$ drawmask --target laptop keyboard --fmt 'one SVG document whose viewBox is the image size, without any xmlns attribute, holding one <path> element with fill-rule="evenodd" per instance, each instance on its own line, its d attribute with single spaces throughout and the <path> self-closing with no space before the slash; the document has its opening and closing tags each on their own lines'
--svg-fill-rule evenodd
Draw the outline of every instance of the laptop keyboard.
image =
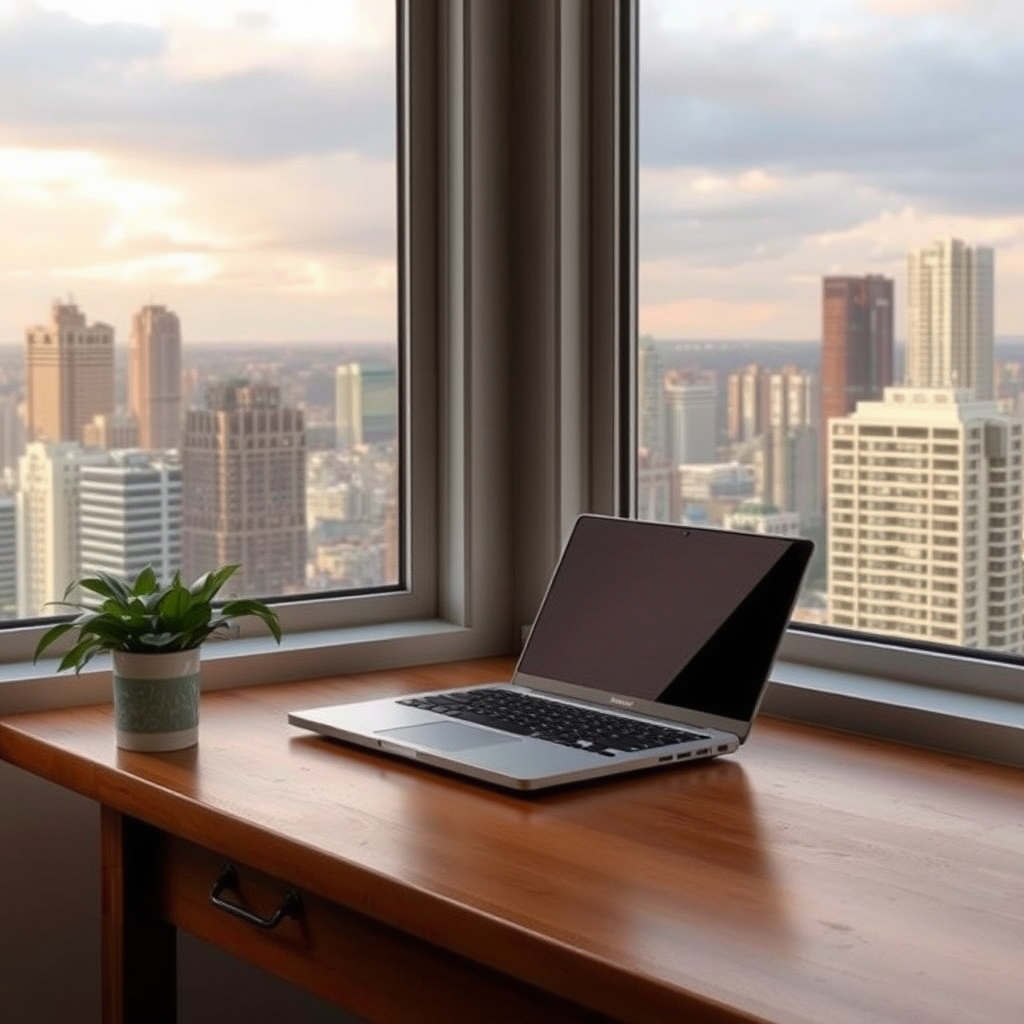
<svg viewBox="0 0 1024 1024">
<path fill-rule="evenodd" d="M 611 757 L 619 753 L 640 751 L 693 740 L 706 739 L 705 735 L 550 700 L 511 690 L 482 688 L 475 690 L 453 692 L 400 699 L 400 704 L 442 714 L 465 722 L 482 725 Z"/>
</svg>

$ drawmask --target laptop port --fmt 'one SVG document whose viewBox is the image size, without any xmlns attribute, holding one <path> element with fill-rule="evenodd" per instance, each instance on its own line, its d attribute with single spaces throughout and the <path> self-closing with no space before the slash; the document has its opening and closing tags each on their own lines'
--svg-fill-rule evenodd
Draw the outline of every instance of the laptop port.
<svg viewBox="0 0 1024 1024">
<path fill-rule="evenodd" d="M 723 753 L 728 752 L 728 744 L 721 744 L 717 746 L 717 753 Z"/>
<path fill-rule="evenodd" d="M 711 751 L 709 747 L 704 748 L 700 748 L 695 752 L 695 756 L 699 756 L 706 755 L 710 754 Z"/>
<path fill-rule="evenodd" d="M 692 756 L 692 752 L 686 751 L 676 755 L 676 760 L 689 758 Z"/>
<path fill-rule="evenodd" d="M 672 754 L 671 755 L 663 756 L 659 757 L 659 762 L 669 762 L 673 760 Z"/>
</svg>

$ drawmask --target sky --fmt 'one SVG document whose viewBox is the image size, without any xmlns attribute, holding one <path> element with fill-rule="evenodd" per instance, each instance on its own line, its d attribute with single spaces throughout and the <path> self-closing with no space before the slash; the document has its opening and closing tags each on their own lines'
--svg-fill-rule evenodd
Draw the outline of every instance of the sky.
<svg viewBox="0 0 1024 1024">
<path fill-rule="evenodd" d="M 133 310 L 149 301 L 176 309 L 188 341 L 394 340 L 396 323 L 394 33 L 392 3 L 376 0 L 0 0 L 0 342 L 18 342 L 56 298 L 75 300 L 90 319 L 113 324 L 124 342 Z M 897 334 L 902 324 L 906 251 L 947 234 L 996 248 L 996 333 L 1024 332 L 1024 2 L 1006 0 L 640 0 L 640 331 L 664 338 L 816 339 L 820 332 L 820 277 L 832 273 L 884 273 L 897 280 Z"/>
</svg>

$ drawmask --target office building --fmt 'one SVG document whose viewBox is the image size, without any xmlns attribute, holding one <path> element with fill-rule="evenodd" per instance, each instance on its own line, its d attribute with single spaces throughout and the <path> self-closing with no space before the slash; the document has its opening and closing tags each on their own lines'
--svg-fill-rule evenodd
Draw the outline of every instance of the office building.
<svg viewBox="0 0 1024 1024">
<path fill-rule="evenodd" d="M 364 444 L 376 444 L 394 442 L 398 436 L 398 375 L 395 366 L 379 364 L 363 364 L 361 368 L 362 388 L 362 432 Z"/>
<path fill-rule="evenodd" d="M 187 411 L 182 451 L 182 486 L 188 497 L 184 507 L 182 540 L 184 574 L 191 577 L 225 563 L 238 563 L 243 567 L 232 580 L 233 590 L 253 596 L 269 596 L 300 591 L 304 587 L 306 555 L 305 443 L 302 410 L 283 406 L 277 386 L 236 382 L 213 384 L 207 389 L 204 408 Z"/>
<path fill-rule="evenodd" d="M 765 430 L 767 418 L 767 383 L 771 371 L 761 364 L 752 364 L 728 375 L 726 388 L 727 404 L 727 418 L 726 427 L 728 440 L 733 443 L 742 443 L 761 436 Z"/>
<path fill-rule="evenodd" d="M 17 540 L 16 517 L 16 500 L 14 496 L 0 493 L 0 619 L 11 619 L 17 616 Z"/>
<path fill-rule="evenodd" d="M 892 279 L 877 275 L 859 276 L 827 276 L 822 281 L 822 330 L 820 420 L 823 430 L 831 418 L 845 416 L 854 410 L 858 402 L 881 399 L 884 388 L 893 383 L 894 292 Z"/>
<path fill-rule="evenodd" d="M 667 462 L 666 427 L 665 373 L 661 358 L 654 343 L 649 339 L 642 339 L 639 344 L 637 359 L 638 401 L 638 449 L 646 455 L 646 465 L 651 468 L 658 468 Z"/>
<path fill-rule="evenodd" d="M 165 450 L 179 447 L 181 442 L 182 418 L 182 381 L 181 330 L 178 316 L 162 305 L 146 305 L 133 316 L 129 355 L 129 407 L 138 420 L 139 447 L 149 450 Z"/>
<path fill-rule="evenodd" d="M 860 403 L 852 415 L 830 421 L 830 477 L 828 583 L 830 624 L 869 633 L 1022 653 L 1021 490 L 1023 420 L 1000 412 L 996 402 L 975 399 L 967 389 L 887 388 L 882 401 Z"/>
<path fill-rule="evenodd" d="M 360 364 L 354 362 L 337 367 L 335 379 L 335 413 L 336 447 L 341 450 L 365 444 L 374 444 L 396 441 L 398 433 L 398 376 L 395 366 L 379 364 Z"/>
<path fill-rule="evenodd" d="M 994 392 L 994 254 L 991 248 L 969 246 L 959 239 L 945 237 L 908 255 L 907 342 L 906 383 L 912 387 L 950 387 L 970 390 L 978 399 L 992 399 Z"/>
<path fill-rule="evenodd" d="M 60 600 L 69 581 L 77 575 L 79 562 L 79 542 L 78 519 L 80 473 L 83 467 L 106 463 L 107 453 L 83 448 L 78 442 L 43 443 L 30 442 L 19 462 L 19 487 L 17 497 L 17 532 L 18 536 L 17 585 L 18 618 L 57 614 L 47 603 Z"/>
<path fill-rule="evenodd" d="M 717 415 L 718 401 L 713 375 L 701 372 L 686 373 L 672 372 L 665 377 L 664 396 L 666 411 L 666 452 L 670 464 L 677 465 L 684 463 L 712 463 L 716 460 L 717 438 Z"/>
<path fill-rule="evenodd" d="M 139 450 L 111 452 L 105 463 L 83 466 L 79 475 L 79 568 L 82 573 L 104 571 L 124 579 L 132 579 L 147 566 L 151 566 L 162 582 L 168 582 L 181 566 L 181 466 L 176 457 L 164 457 Z"/>
<path fill-rule="evenodd" d="M 96 414 L 114 413 L 114 328 L 101 323 L 88 324 L 85 315 L 73 304 L 53 303 L 49 323 L 29 327 L 26 337 L 27 439 L 33 441 L 61 442 L 83 440 L 84 428 Z"/>
<path fill-rule="evenodd" d="M 16 393 L 0 395 L 0 479 L 6 475 L 12 477 L 16 472 L 19 457 L 24 453 L 26 441 L 22 406 Z"/>
<path fill-rule="evenodd" d="M 764 381 L 764 426 L 755 460 L 758 472 L 758 489 L 764 503 L 785 512 L 796 512 L 805 528 L 816 526 L 821 520 L 822 512 L 818 383 L 816 374 L 794 367 L 766 373 Z"/>
<path fill-rule="evenodd" d="M 362 385 L 360 367 L 358 363 L 349 363 L 337 367 L 335 374 L 335 408 L 336 446 L 340 451 L 363 444 L 362 417 Z"/>
</svg>

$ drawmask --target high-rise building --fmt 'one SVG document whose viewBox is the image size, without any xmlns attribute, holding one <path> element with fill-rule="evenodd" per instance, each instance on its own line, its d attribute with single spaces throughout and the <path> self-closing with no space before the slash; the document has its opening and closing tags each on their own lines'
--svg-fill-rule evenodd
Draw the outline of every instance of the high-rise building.
<svg viewBox="0 0 1024 1024">
<path fill-rule="evenodd" d="M 995 402 L 976 400 L 966 388 L 886 388 L 882 402 L 860 402 L 852 415 L 829 421 L 830 479 L 828 572 L 829 618 L 831 625 L 879 634 L 1016 653 L 1022 653 L 1021 481 L 1023 419 L 1002 413 Z"/>
<path fill-rule="evenodd" d="M 13 479 L 16 472 L 19 457 L 25 452 L 25 430 L 19 400 L 17 394 L 5 394 L 0 397 L 0 479 L 6 478 Z"/>
<path fill-rule="evenodd" d="M 767 386 L 769 371 L 765 366 L 755 363 L 730 374 L 727 379 L 727 435 L 730 442 L 740 443 L 752 440 L 762 435 L 765 429 L 767 417 Z"/>
<path fill-rule="evenodd" d="M 650 339 L 644 339 L 639 343 L 637 368 L 638 388 L 638 448 L 646 454 L 646 466 L 655 469 L 667 464 L 665 381 L 665 372 L 657 348 Z"/>
<path fill-rule="evenodd" d="M 53 303 L 50 323 L 29 327 L 26 334 L 27 434 L 29 441 L 82 441 L 84 428 L 96 414 L 114 413 L 114 328 L 101 323 L 87 324 L 85 315 L 73 304 Z"/>
<path fill-rule="evenodd" d="M 821 523 L 821 488 L 818 419 L 819 415 L 818 382 L 815 374 L 795 367 L 786 367 L 766 374 L 763 384 L 764 396 L 763 431 L 757 461 L 760 493 L 764 503 L 786 513 L 797 513 L 804 529 Z"/>
<path fill-rule="evenodd" d="M 105 463 L 83 466 L 79 474 L 79 572 L 104 571 L 124 579 L 133 578 L 149 565 L 163 582 L 168 582 L 181 566 L 181 465 L 177 459 L 138 450 L 110 452 Z"/>
<path fill-rule="evenodd" d="M 398 378 L 396 369 L 393 365 L 373 364 L 363 364 L 361 368 L 362 386 L 362 432 L 364 444 L 378 444 L 396 441 L 398 434 Z"/>
<path fill-rule="evenodd" d="M 398 380 L 396 367 L 390 365 L 349 363 L 337 367 L 335 379 L 335 407 L 336 447 L 341 450 L 365 444 L 384 443 L 398 439 Z"/>
<path fill-rule="evenodd" d="M 58 614 L 60 610 L 46 607 L 48 602 L 59 601 L 63 596 L 67 585 L 78 573 L 79 557 L 78 500 L 81 467 L 106 462 L 107 453 L 84 448 L 77 442 L 44 443 L 30 442 L 19 462 L 19 487 L 17 497 L 17 531 L 19 539 L 17 569 L 17 598 L 19 618 Z"/>
<path fill-rule="evenodd" d="M 672 372 L 666 377 L 664 388 L 666 411 L 666 445 L 668 459 L 673 466 L 685 463 L 711 463 L 716 460 L 717 438 L 717 389 L 712 375 L 699 372 L 686 373 Z"/>
<path fill-rule="evenodd" d="M 129 407 L 138 419 L 139 446 L 148 450 L 164 450 L 180 447 L 182 424 L 182 369 L 180 321 L 177 315 L 162 305 L 146 305 L 133 316 L 129 356 Z"/>
<path fill-rule="evenodd" d="M 845 416 L 854 410 L 858 402 L 881 399 L 884 388 L 893 383 L 893 340 L 894 296 L 892 279 L 877 275 L 860 276 L 827 276 L 822 281 L 822 337 L 820 411 L 821 429 L 825 431 L 830 418 Z"/>
<path fill-rule="evenodd" d="M 0 619 L 11 619 L 17 616 L 17 541 L 16 518 L 16 501 L 13 496 L 0 493 Z"/>
<path fill-rule="evenodd" d="M 992 399 L 994 392 L 994 254 L 990 247 L 969 247 L 959 239 L 945 237 L 908 255 L 908 299 L 906 384 L 913 387 L 951 387 L 971 390 L 978 399 Z"/>
<path fill-rule="evenodd" d="M 339 450 L 355 447 L 363 444 L 362 383 L 360 365 L 354 362 L 337 366 L 335 376 L 335 401 L 336 443 Z"/>
<path fill-rule="evenodd" d="M 182 540 L 184 574 L 190 578 L 226 563 L 241 564 L 230 585 L 235 592 L 264 597 L 304 590 L 306 557 L 305 442 L 302 411 L 282 405 L 278 386 L 237 382 L 215 384 L 207 389 L 204 408 L 187 411 L 182 450 L 182 486 L 188 500 L 184 503 Z"/>
</svg>

